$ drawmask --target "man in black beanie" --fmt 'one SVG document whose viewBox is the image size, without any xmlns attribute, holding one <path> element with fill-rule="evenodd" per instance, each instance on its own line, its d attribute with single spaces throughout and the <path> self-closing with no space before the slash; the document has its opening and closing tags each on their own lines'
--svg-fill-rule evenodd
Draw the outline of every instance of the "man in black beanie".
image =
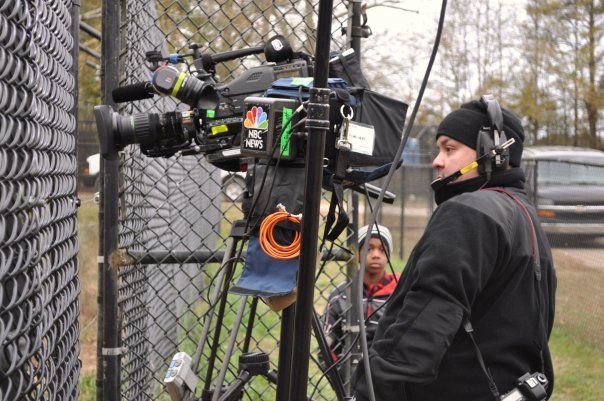
<svg viewBox="0 0 604 401">
<path fill-rule="evenodd" d="M 519 378 L 527 373 L 543 372 L 549 381 L 542 399 L 547 399 L 552 394 L 554 377 L 548 341 L 553 326 L 556 279 L 549 244 L 524 190 L 525 177 L 520 165 L 524 135 L 520 120 L 503 108 L 503 133 L 507 139 L 514 138 L 515 142 L 509 149 L 508 166 L 489 169 L 484 163 L 492 163 L 493 158 L 476 153 L 479 132 L 492 126 L 486 106 L 482 101 L 473 101 L 447 115 L 438 127 L 436 139 L 438 154 L 432 164 L 442 185 L 433 185 L 437 207 L 407 263 L 404 274 L 392 296 L 380 321 L 368 355 L 376 401 L 492 401 L 513 390 Z M 371 399 L 362 362 L 354 377 L 357 401 Z"/>
</svg>

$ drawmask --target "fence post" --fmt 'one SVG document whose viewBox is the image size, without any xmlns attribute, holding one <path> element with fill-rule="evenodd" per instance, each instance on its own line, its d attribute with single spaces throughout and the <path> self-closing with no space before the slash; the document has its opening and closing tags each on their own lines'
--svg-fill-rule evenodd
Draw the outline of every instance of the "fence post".
<svg viewBox="0 0 604 401">
<path fill-rule="evenodd" d="M 118 220 L 119 216 L 118 195 L 118 180 L 119 160 L 108 160 L 101 157 L 100 170 L 99 238 L 99 300 L 99 322 L 97 346 L 97 401 L 118 401 L 120 397 L 120 363 L 121 359 L 120 324 L 118 313 L 118 297 L 117 266 L 111 266 L 111 256 L 118 248 Z M 120 1 L 102 0 L 102 56 L 101 83 L 102 103 L 115 106 L 110 96 L 111 90 L 118 86 L 119 78 L 120 19 Z"/>
<path fill-rule="evenodd" d="M 358 240 L 357 236 L 359 225 L 359 195 L 355 192 L 351 190 L 352 211 L 353 215 L 349 227 L 347 244 L 354 254 L 347 264 L 346 269 L 347 276 L 351 281 L 351 286 L 347 286 L 346 293 L 347 299 L 352 300 L 352 289 L 357 288 L 357 281 L 361 279 L 357 273 L 358 265 L 358 259 L 356 255 L 358 248 Z M 351 40 L 350 47 L 354 50 L 360 66 L 361 60 L 361 35 L 357 34 L 361 26 L 361 3 L 355 0 L 352 4 L 352 15 L 349 23 L 351 31 Z M 351 357 L 344 363 L 344 377 L 350 377 L 361 357 L 360 343 L 357 341 L 351 352 Z M 349 325 L 361 321 L 361 317 L 357 308 L 354 306 L 347 311 L 347 321 Z M 346 350 L 353 346 L 353 335 L 347 335 L 345 343 Z M 345 382 L 345 390 L 348 396 L 352 390 L 350 381 Z"/>
<path fill-rule="evenodd" d="M 404 257 L 404 240 L 405 218 L 405 214 L 406 190 L 405 186 L 406 180 L 406 165 L 401 165 L 401 190 L 399 195 L 401 203 L 400 216 L 400 221 L 399 244 L 399 256 L 402 261 Z"/>
<path fill-rule="evenodd" d="M 79 31 L 80 9 L 81 4 L 79 0 L 73 0 L 71 6 L 70 12 L 71 18 L 71 31 L 73 42 L 72 48 L 70 53 L 72 58 L 72 63 L 71 73 L 74 79 L 75 89 L 73 95 L 73 106 L 69 113 L 74 117 L 75 125 L 73 134 L 76 142 L 76 145 L 74 151 L 75 160 L 78 161 L 79 139 L 78 109 L 79 103 L 79 86 L 78 82 L 79 64 Z M 79 180 L 79 171 L 76 171 L 75 176 L 75 180 L 76 184 L 75 189 L 77 195 Z M 78 344 L 81 340 L 81 326 L 78 329 Z M 78 373 L 78 377 L 81 373 L 81 360 L 78 362 L 79 366 Z M 81 299 L 81 292 L 78 298 Z M 75 254 L 73 258 L 78 258 Z M 78 198 L 78 206 L 80 201 Z"/>
<path fill-rule="evenodd" d="M 79 25 L 81 0 L 73 0 L 70 13 L 71 15 L 71 30 L 73 41 L 73 45 L 71 51 L 71 56 L 73 61 L 71 74 L 72 73 L 76 88 L 73 94 L 74 102 L 71 113 L 76 123 L 74 133 L 77 145 L 75 148 L 75 158 L 78 162 L 79 136 L 78 111 L 79 95 L 78 75 L 79 71 Z M 76 184 L 79 180 L 79 174 L 76 173 Z M 77 189 L 77 183 L 76 185 L 76 191 Z"/>
<path fill-rule="evenodd" d="M 358 238 L 357 236 L 359 224 L 359 199 L 357 194 L 352 192 L 352 217 L 351 222 L 348 227 L 348 238 L 347 243 L 350 249 L 354 252 L 354 256 L 348 262 L 346 268 L 347 277 L 350 279 L 351 285 L 346 288 L 346 295 L 348 300 L 352 300 L 352 290 L 357 287 L 357 282 L 360 278 L 357 272 L 358 268 L 358 260 L 357 256 L 358 244 Z M 359 342 L 357 340 L 351 352 L 351 356 L 344 365 L 344 377 L 350 377 L 353 371 L 361 357 Z M 360 317 L 358 308 L 354 307 L 349 308 L 347 314 L 347 325 L 355 324 L 360 321 Z M 345 349 L 350 349 L 353 345 L 353 336 L 351 332 L 346 336 Z M 345 391 L 349 396 L 351 393 L 351 384 L 348 380 L 345 384 Z"/>
</svg>

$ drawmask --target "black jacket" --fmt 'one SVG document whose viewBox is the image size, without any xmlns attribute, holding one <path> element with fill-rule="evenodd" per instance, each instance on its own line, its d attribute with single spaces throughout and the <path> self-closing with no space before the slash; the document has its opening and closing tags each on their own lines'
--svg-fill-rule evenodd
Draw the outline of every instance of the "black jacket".
<svg viewBox="0 0 604 401">
<path fill-rule="evenodd" d="M 493 401 L 487 379 L 480 366 L 469 336 L 463 329 L 465 319 L 470 318 L 478 346 L 501 394 L 508 392 L 514 387 L 516 379 L 527 372 L 544 372 L 550 381 L 549 394 L 553 388 L 553 370 L 547 341 L 553 325 L 556 279 L 549 245 L 523 189 L 524 175 L 518 168 L 493 176 L 488 186 L 504 187 L 525 205 L 534 221 L 541 269 L 541 280 L 536 281 L 530 229 L 522 208 L 504 194 L 479 189 L 481 177 L 457 185 L 459 195 L 450 189 L 429 221 L 425 232 L 411 254 L 403 275 L 381 319 L 369 354 L 376 401 Z M 360 363 L 355 376 L 355 390 L 359 400 L 369 399 L 363 368 Z"/>
</svg>

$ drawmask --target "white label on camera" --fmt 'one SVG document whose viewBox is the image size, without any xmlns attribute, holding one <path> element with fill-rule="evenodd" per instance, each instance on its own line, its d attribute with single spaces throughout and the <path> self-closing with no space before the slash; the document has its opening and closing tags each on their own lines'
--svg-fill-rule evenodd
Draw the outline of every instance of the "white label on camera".
<svg viewBox="0 0 604 401">
<path fill-rule="evenodd" d="M 373 126 L 356 122 L 350 122 L 349 125 L 348 140 L 351 144 L 351 151 L 357 153 L 369 155 L 373 155 L 375 136 L 375 132 Z"/>
</svg>

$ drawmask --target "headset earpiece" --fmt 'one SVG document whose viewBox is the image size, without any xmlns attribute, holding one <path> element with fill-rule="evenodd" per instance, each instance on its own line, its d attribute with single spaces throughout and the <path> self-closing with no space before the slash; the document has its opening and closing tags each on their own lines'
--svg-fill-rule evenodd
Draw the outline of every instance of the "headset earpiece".
<svg viewBox="0 0 604 401">
<path fill-rule="evenodd" d="M 503 128 L 503 117 L 501 109 L 497 101 L 493 95 L 485 95 L 480 98 L 480 102 L 485 106 L 490 122 L 490 126 L 482 128 L 478 134 L 476 151 L 478 158 L 490 152 L 498 146 L 500 146 L 507 141 Z M 505 149 L 496 156 L 484 159 L 486 160 L 478 165 L 478 173 L 483 174 L 493 172 L 502 171 L 508 168 L 509 162 L 509 149 Z"/>
<path fill-rule="evenodd" d="M 478 134 L 476 152 L 478 157 L 482 156 L 491 150 L 494 146 L 494 142 L 491 133 L 483 127 Z M 483 162 L 479 163 L 478 170 L 481 175 L 485 174 L 486 170 L 486 163 L 492 163 L 492 159 L 489 158 Z"/>
</svg>

